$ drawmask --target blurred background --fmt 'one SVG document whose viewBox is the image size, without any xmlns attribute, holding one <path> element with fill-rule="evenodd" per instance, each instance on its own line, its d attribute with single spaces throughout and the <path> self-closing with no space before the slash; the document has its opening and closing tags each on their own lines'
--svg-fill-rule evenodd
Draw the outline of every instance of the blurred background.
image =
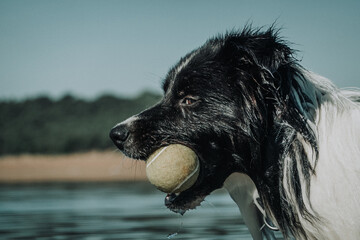
<svg viewBox="0 0 360 240">
<path fill-rule="evenodd" d="M 155 189 L 146 182 L 143 163 L 126 158 L 114 147 L 108 137 L 109 130 L 117 123 L 157 102 L 161 97 L 161 83 L 168 70 L 181 56 L 203 44 L 208 38 L 227 31 L 241 29 L 247 22 L 256 27 L 268 27 L 274 23 L 281 28 L 281 34 L 297 51 L 297 57 L 306 68 L 329 78 L 339 87 L 360 87 L 359 75 L 360 35 L 360 2 L 356 0 L 336 1 L 303 1 L 197 0 L 191 1 L 143 0 L 0 0 L 0 239 L 166 239 L 168 235 L 175 239 L 251 239 L 235 205 L 222 189 L 212 194 L 200 208 L 181 217 L 171 213 L 163 205 L 164 195 Z"/>
</svg>

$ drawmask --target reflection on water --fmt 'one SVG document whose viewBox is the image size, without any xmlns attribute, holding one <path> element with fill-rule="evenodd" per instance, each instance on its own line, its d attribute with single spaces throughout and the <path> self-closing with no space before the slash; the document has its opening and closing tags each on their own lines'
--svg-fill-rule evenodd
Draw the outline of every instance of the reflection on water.
<svg viewBox="0 0 360 240">
<path fill-rule="evenodd" d="M 90 240 L 113 239 L 166 239 L 170 235 L 174 240 L 181 239 L 252 239 L 240 216 L 235 204 L 223 190 L 217 191 L 207 198 L 197 210 L 187 212 L 183 217 L 170 211 L 163 206 L 164 194 L 160 192 L 147 183 L 59 183 L 55 184 L 10 184 L 0 185 L 0 239 L 83 239 Z"/>
</svg>

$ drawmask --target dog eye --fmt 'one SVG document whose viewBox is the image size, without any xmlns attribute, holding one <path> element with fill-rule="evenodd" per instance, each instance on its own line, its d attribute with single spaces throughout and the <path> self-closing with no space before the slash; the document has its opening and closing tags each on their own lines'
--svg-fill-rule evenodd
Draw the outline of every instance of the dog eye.
<svg viewBox="0 0 360 240">
<path fill-rule="evenodd" d="M 184 101 L 185 106 L 186 105 L 190 105 L 194 103 L 194 100 L 190 98 L 185 98 Z"/>
<path fill-rule="evenodd" d="M 181 103 L 183 105 L 189 106 L 192 105 L 197 102 L 197 99 L 190 97 L 187 97 L 183 98 L 183 99 Z"/>
</svg>

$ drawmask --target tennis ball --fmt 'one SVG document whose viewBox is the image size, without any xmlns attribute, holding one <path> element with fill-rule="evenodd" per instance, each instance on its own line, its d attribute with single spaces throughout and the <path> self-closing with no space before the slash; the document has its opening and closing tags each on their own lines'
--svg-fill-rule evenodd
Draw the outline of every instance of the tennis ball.
<svg viewBox="0 0 360 240">
<path fill-rule="evenodd" d="M 184 191 L 192 186 L 197 180 L 199 173 L 199 161 L 197 155 L 192 149 L 180 144 L 173 144 L 161 148 L 155 151 L 148 159 L 146 165 L 146 173 L 150 182 L 160 190 L 166 193 L 178 193 Z"/>
</svg>

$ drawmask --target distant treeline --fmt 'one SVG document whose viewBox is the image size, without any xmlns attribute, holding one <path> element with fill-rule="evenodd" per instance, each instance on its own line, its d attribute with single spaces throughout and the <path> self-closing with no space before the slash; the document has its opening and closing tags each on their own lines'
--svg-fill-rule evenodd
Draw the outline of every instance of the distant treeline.
<svg viewBox="0 0 360 240">
<path fill-rule="evenodd" d="M 66 153 L 84 151 L 94 149 L 104 149 L 115 148 L 108 136 L 109 131 L 114 125 L 154 104 L 160 99 L 159 95 L 147 92 L 144 93 L 135 98 L 131 99 L 120 98 L 109 95 L 105 95 L 94 100 L 90 101 L 80 99 L 70 95 L 67 95 L 58 100 L 54 100 L 48 97 L 41 97 L 19 101 L 0 101 L 0 155 L 10 154 L 31 153 Z"/>
</svg>

